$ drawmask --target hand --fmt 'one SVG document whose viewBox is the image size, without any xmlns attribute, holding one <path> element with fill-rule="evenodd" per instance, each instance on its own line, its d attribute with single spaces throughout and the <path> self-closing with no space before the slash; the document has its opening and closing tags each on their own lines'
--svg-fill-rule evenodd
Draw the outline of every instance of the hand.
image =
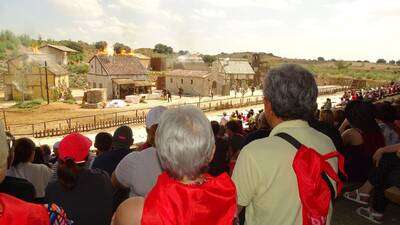
<svg viewBox="0 0 400 225">
<path fill-rule="evenodd" d="M 375 153 L 373 156 L 373 160 L 375 164 L 376 167 L 378 167 L 383 154 L 384 154 L 384 152 L 382 148 L 379 148 Z"/>
</svg>

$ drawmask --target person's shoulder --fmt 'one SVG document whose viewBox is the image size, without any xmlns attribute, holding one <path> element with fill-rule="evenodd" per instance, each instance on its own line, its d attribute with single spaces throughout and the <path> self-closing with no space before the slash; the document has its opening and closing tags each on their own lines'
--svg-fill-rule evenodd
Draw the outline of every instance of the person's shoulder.
<svg viewBox="0 0 400 225">
<path fill-rule="evenodd" d="M 29 166 L 31 170 L 35 170 L 45 172 L 50 172 L 51 170 L 47 165 L 43 164 L 36 164 L 30 163 Z"/>
<path fill-rule="evenodd" d="M 107 172 L 101 169 L 91 168 L 93 169 L 85 169 L 83 172 L 83 173 L 85 176 L 96 177 L 103 179 L 109 179 L 109 176 Z"/>
<path fill-rule="evenodd" d="M 246 145 L 241 151 L 241 152 L 245 152 L 249 154 L 265 154 L 265 153 L 278 150 L 280 148 L 276 148 L 279 146 L 280 142 L 279 138 L 275 136 L 269 136 L 267 137 L 255 140 Z"/>
<path fill-rule="evenodd" d="M 28 180 L 21 178 L 14 177 L 8 176 L 6 176 L 2 183 L 3 184 L 10 184 L 15 185 L 29 187 L 27 188 L 31 187 L 34 187 L 32 183 L 31 184 Z"/>
</svg>

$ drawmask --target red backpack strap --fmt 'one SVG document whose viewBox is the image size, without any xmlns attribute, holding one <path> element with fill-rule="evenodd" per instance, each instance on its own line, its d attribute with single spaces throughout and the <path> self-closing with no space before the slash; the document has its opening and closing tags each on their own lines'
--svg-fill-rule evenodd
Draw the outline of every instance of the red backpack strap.
<svg viewBox="0 0 400 225">
<path fill-rule="evenodd" d="M 343 186 L 343 182 L 341 181 L 347 179 L 347 174 L 346 174 L 344 166 L 345 162 L 344 157 L 337 151 L 333 151 L 333 152 L 326 154 L 322 156 L 325 161 L 326 161 L 332 158 L 337 158 L 338 160 L 338 171 L 337 175 L 335 171 L 328 171 L 330 177 L 334 179 L 337 183 L 337 193 L 341 193 Z M 330 167 L 326 167 L 326 170 L 332 170 L 332 167 L 328 166 Z"/>
<path fill-rule="evenodd" d="M 284 132 L 274 135 L 283 139 L 289 143 L 293 146 L 298 150 L 304 145 L 302 144 L 296 139 L 292 136 L 286 133 L 282 133 Z M 325 171 L 321 173 L 321 175 L 322 179 L 326 182 L 330 190 L 332 202 L 336 197 L 336 192 L 332 183 L 329 179 L 327 173 L 325 172 L 326 170 Z M 329 154 L 326 155 L 324 155 L 329 157 L 330 152 Z M 325 160 L 324 157 L 323 159 Z M 331 157 L 333 157 L 332 155 Z"/>
</svg>

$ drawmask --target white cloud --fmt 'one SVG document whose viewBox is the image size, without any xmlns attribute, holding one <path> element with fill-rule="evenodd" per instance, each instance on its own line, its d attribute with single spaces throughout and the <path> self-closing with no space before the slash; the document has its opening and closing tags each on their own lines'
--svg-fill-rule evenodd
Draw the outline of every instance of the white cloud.
<svg viewBox="0 0 400 225">
<path fill-rule="evenodd" d="M 302 2 L 302 0 L 201 0 L 211 5 L 219 7 L 223 7 L 227 8 L 232 7 L 257 7 L 273 9 L 281 9 L 286 8 L 294 4 L 298 4 Z"/>
<path fill-rule="evenodd" d="M 227 15 L 225 11 L 224 10 L 208 8 L 202 8 L 200 9 L 196 9 L 194 10 L 195 18 L 202 19 L 223 19 L 227 17 Z"/>
<path fill-rule="evenodd" d="M 49 0 L 50 2 L 60 10 L 70 15 L 79 17 L 90 18 L 95 18 L 101 16 L 104 12 L 102 7 L 99 1 L 97 0 Z"/>
<path fill-rule="evenodd" d="M 148 12 L 150 12 L 155 9 L 158 9 L 160 4 L 160 0 L 118 0 L 118 2 L 121 6 L 131 8 L 129 9 L 142 10 Z"/>
</svg>

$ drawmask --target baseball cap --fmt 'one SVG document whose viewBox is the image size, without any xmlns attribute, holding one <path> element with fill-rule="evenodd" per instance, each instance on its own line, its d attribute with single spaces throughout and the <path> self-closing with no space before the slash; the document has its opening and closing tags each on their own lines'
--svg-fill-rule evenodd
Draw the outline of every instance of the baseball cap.
<svg viewBox="0 0 400 225">
<path fill-rule="evenodd" d="M 85 162 L 86 159 L 89 153 L 90 148 L 92 144 L 91 140 L 85 136 L 84 136 L 79 133 L 71 133 L 63 138 L 59 145 L 59 159 L 63 161 L 70 158 L 71 159 L 76 163 L 80 163 Z"/>
<path fill-rule="evenodd" d="M 114 144 L 118 143 L 129 144 L 129 145 L 132 144 L 133 137 L 133 133 L 131 128 L 128 126 L 122 126 L 118 128 L 114 131 L 113 138 Z"/>
<path fill-rule="evenodd" d="M 158 124 L 159 124 L 162 113 L 167 110 L 167 108 L 163 106 L 157 106 L 153 108 L 148 112 L 148 113 L 146 117 L 146 123 L 145 121 L 146 127 L 147 128 L 151 128 L 153 125 Z"/>
</svg>

